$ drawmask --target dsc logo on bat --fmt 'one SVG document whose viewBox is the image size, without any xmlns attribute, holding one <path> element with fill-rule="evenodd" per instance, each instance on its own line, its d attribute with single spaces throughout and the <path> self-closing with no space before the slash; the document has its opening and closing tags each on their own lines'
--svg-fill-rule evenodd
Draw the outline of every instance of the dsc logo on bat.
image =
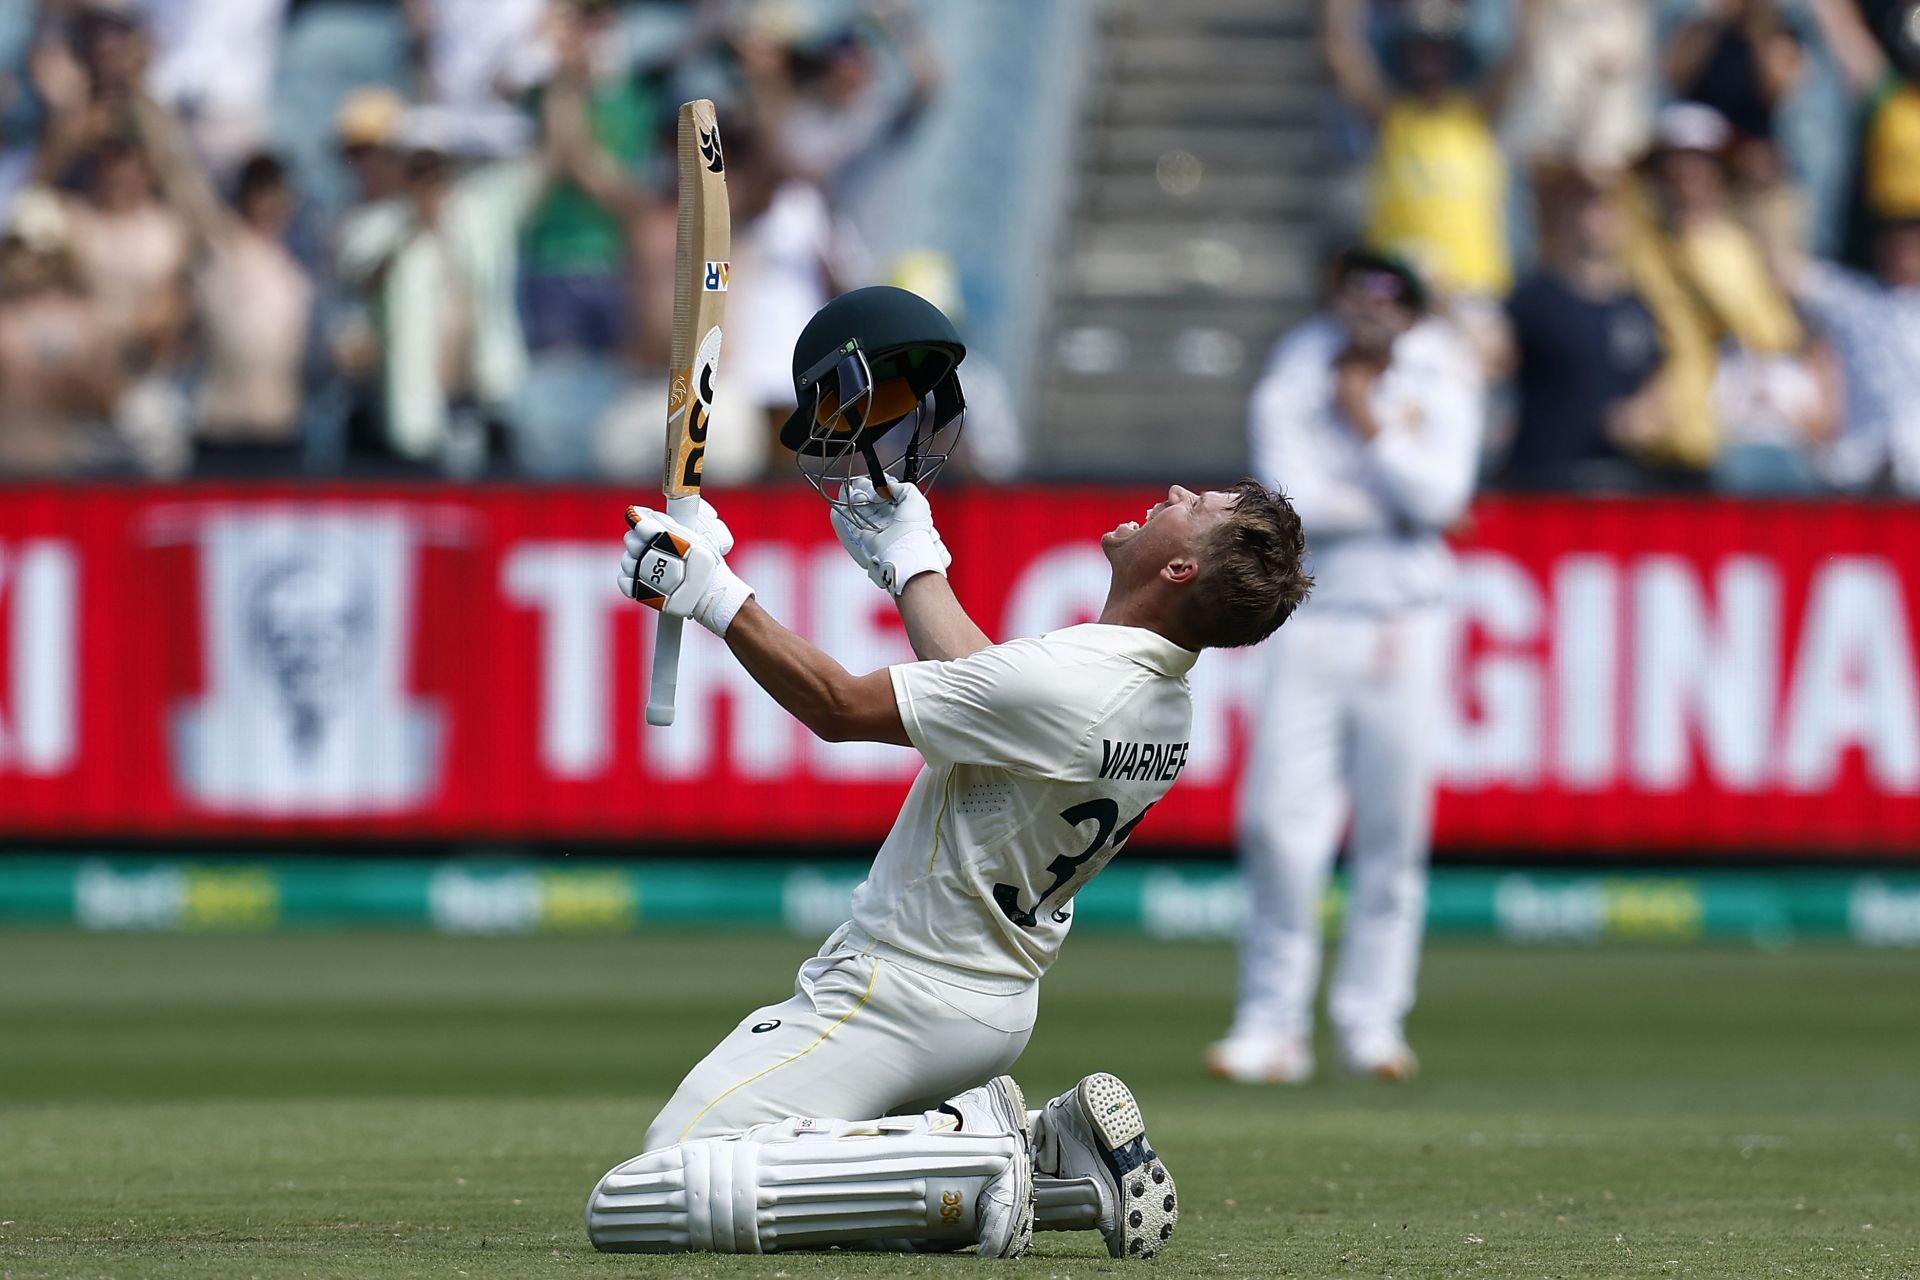
<svg viewBox="0 0 1920 1280">
<path fill-rule="evenodd" d="M 669 475 L 678 473 L 678 482 L 683 488 L 694 489 L 701 483 L 704 457 L 715 392 L 715 378 L 722 340 L 722 329 L 717 324 L 707 331 L 696 352 L 692 366 L 687 370 L 674 372 L 669 383 L 668 411 Z"/>
<path fill-rule="evenodd" d="M 703 281 L 703 290 L 710 292 L 727 292 L 730 273 L 730 261 L 710 261 L 705 262 Z"/>
</svg>

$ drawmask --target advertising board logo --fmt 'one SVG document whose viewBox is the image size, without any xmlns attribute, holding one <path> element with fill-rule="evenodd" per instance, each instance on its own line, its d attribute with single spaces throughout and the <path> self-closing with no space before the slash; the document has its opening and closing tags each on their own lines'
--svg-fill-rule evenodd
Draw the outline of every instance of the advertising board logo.
<svg viewBox="0 0 1920 1280">
<path fill-rule="evenodd" d="M 372 591 L 366 567 L 349 561 L 302 553 L 262 563 L 244 593 L 243 608 L 247 655 L 261 670 L 280 705 L 280 717 L 290 752 L 309 759 L 319 746 L 329 724 L 352 700 L 358 684 L 368 673 L 367 653 L 374 642 Z"/>
<path fill-rule="evenodd" d="M 399 508 L 309 507 L 275 504 L 187 513 L 170 522 L 197 551 L 200 610 L 198 669 L 204 672 L 205 690 L 176 702 L 170 715 L 171 765 L 177 787 L 198 806 L 215 812 L 264 817 L 343 816 L 404 810 L 429 802 L 440 774 L 444 743 L 442 711 L 407 690 L 419 573 L 418 519 Z"/>
</svg>

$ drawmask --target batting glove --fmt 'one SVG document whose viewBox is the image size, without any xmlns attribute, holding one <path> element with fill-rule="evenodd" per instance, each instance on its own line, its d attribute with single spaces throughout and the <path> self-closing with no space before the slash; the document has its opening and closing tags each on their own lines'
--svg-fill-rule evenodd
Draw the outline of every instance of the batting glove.
<svg viewBox="0 0 1920 1280">
<path fill-rule="evenodd" d="M 837 506 L 830 511 L 830 521 L 842 545 L 876 585 L 897 597 L 914 577 L 927 572 L 944 574 L 952 558 L 934 524 L 929 504 L 916 485 L 887 477 L 888 496 L 880 495 L 871 479 L 858 476 L 847 483 L 840 495 L 850 511 Z"/>
<path fill-rule="evenodd" d="M 719 637 L 724 635 L 741 606 L 755 593 L 728 568 L 722 556 L 734 546 L 731 532 L 704 500 L 692 527 L 651 509 L 636 506 L 627 510 L 631 527 L 625 536 L 619 583 L 622 593 L 667 615 L 692 619 Z"/>
</svg>

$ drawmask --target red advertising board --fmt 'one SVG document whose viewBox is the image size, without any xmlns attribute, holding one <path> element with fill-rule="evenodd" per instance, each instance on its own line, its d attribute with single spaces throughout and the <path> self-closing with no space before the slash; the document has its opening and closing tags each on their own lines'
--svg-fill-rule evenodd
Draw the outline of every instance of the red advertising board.
<svg viewBox="0 0 1920 1280">
<path fill-rule="evenodd" d="M 763 842 L 876 840 L 889 823 L 917 757 L 903 748 L 814 742 L 750 684 L 716 641 L 690 630 L 675 727 L 649 731 L 640 716 L 650 618 L 613 589 L 626 492 L 602 489 L 90 488 L 0 488 L 0 836 L 350 835 Z M 1920 588 L 1920 509 L 1899 506 L 1505 498 L 1483 500 L 1461 541 L 1453 692 L 1435 743 L 1442 784 L 1438 839 L 1452 848 L 1885 852 L 1920 849 L 1920 705 L 1913 639 Z M 934 496 L 960 597 L 993 635 L 1031 634 L 1092 617 L 1106 585 L 1096 535 L 1153 500 L 1144 489 L 941 491 Z M 911 658 L 889 604 L 843 556 L 812 493 L 771 489 L 719 496 L 740 543 L 731 561 L 771 609 L 855 669 Z M 1234 786 L 1264 653 L 1209 652 L 1196 667 L 1194 744 L 1182 780 L 1139 837 L 1162 847 L 1229 843 Z"/>
</svg>

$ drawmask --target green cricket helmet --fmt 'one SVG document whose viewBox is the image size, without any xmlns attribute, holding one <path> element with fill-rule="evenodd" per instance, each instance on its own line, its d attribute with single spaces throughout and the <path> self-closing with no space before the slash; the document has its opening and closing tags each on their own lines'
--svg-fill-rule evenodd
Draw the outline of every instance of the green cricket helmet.
<svg viewBox="0 0 1920 1280">
<path fill-rule="evenodd" d="M 965 403 L 956 371 L 966 350 L 951 322 L 936 306 L 916 294 L 890 285 L 853 290 L 832 300 L 811 319 L 796 342 L 792 370 L 798 407 L 781 428 L 780 443 L 795 453 L 804 474 L 829 501 L 839 505 L 837 492 L 855 473 L 866 472 L 878 485 L 882 471 L 912 483 L 928 483 L 950 454 L 963 421 Z"/>
</svg>

